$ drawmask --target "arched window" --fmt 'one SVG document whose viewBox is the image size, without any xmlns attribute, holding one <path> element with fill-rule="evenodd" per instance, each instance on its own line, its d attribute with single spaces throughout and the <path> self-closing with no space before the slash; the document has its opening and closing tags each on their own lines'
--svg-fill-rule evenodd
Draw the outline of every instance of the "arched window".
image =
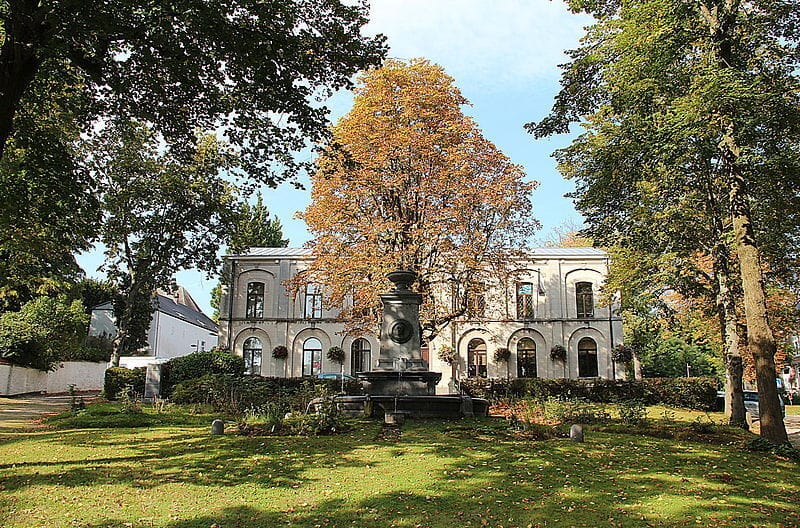
<svg viewBox="0 0 800 528">
<path fill-rule="evenodd" d="M 322 364 L 322 345 L 319 339 L 313 337 L 306 340 L 303 345 L 303 370 L 302 372 L 304 376 L 313 376 L 321 372 Z"/>
<path fill-rule="evenodd" d="M 585 336 L 578 342 L 578 377 L 598 377 L 597 345 L 594 340 Z"/>
<path fill-rule="evenodd" d="M 246 319 L 259 319 L 263 318 L 264 312 L 264 295 L 265 285 L 261 282 L 252 282 L 247 284 L 247 288 Z"/>
<path fill-rule="evenodd" d="M 250 337 L 243 343 L 243 356 L 245 364 L 245 374 L 255 375 L 260 374 L 261 370 L 262 356 L 262 351 L 263 349 L 261 341 L 256 337 Z"/>
<path fill-rule="evenodd" d="M 530 378 L 537 377 L 536 352 L 536 345 L 532 338 L 521 338 L 517 345 L 517 376 L 521 378 Z"/>
<path fill-rule="evenodd" d="M 517 283 L 516 293 L 517 309 L 517 319 L 530 319 L 534 318 L 533 284 L 528 282 Z"/>
<path fill-rule="evenodd" d="M 354 374 L 358 372 L 366 372 L 370 371 L 371 359 L 371 351 L 369 342 L 366 339 L 358 338 L 351 344 L 351 373 Z"/>
<path fill-rule="evenodd" d="M 592 284 L 588 282 L 580 282 L 575 285 L 576 291 L 577 318 L 594 318 L 594 310 L 593 291 Z"/>
<path fill-rule="evenodd" d="M 468 377 L 487 377 L 487 348 L 485 342 L 481 339 L 471 339 L 468 345 Z"/>
</svg>

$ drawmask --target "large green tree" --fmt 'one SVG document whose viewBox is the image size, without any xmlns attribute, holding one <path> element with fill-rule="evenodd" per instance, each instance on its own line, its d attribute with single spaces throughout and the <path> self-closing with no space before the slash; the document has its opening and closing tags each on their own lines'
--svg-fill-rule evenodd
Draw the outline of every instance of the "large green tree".
<svg viewBox="0 0 800 528">
<path fill-rule="evenodd" d="M 95 117 L 115 115 L 132 116 L 147 122 L 176 147 L 173 154 L 189 156 L 195 145 L 195 130 L 220 129 L 230 143 L 241 149 L 241 163 L 248 175 L 266 182 L 275 181 L 275 164 L 290 173 L 299 167 L 290 154 L 325 135 L 327 108 L 313 104 L 310 99 L 352 84 L 350 78 L 356 72 L 379 63 L 385 52 L 384 37 L 366 38 L 359 32 L 368 19 L 365 2 L 342 2 L 338 0 L 235 0 L 230 2 L 187 0 L 143 3 L 134 1 L 84 0 L 3 0 L 0 4 L 0 160 L 8 140 L 17 130 L 17 112 L 32 96 L 31 87 L 54 70 L 45 66 L 55 63 L 82 81 L 73 85 L 94 102 L 89 112 Z"/>
<path fill-rule="evenodd" d="M 590 12 L 597 19 L 563 71 L 562 87 L 549 117 L 528 126 L 538 137 L 566 131 L 570 123 L 582 120 L 587 130 L 559 156 L 563 172 L 577 180 L 577 205 L 587 216 L 592 237 L 598 242 L 616 238 L 626 245 L 656 252 L 678 246 L 683 252 L 693 240 L 709 245 L 717 277 L 726 280 L 733 276 L 724 266 L 736 262 L 747 324 L 748 345 L 755 360 L 761 407 L 761 435 L 777 442 L 786 442 L 775 382 L 775 341 L 767 321 L 762 261 L 757 242 L 791 255 L 797 249 L 797 192 L 800 175 L 800 84 L 797 77 L 800 5 L 788 1 L 699 0 L 691 3 L 668 0 L 571 0 L 571 9 Z M 783 223 L 772 222 L 770 210 L 778 202 L 788 206 Z M 734 306 L 725 290 L 733 289 L 729 281 L 719 287 L 727 308 Z M 597 194 L 615 199 L 602 202 Z"/>
<path fill-rule="evenodd" d="M 237 206 L 231 187 L 220 174 L 231 165 L 231 153 L 212 136 L 199 137 L 193 160 L 187 163 L 173 157 L 169 148 L 165 152 L 148 126 L 127 121 L 113 121 L 99 136 L 93 145 L 91 159 L 93 176 L 102 186 L 103 221 L 100 240 L 106 247 L 105 271 L 120 293 L 115 302 L 115 313 L 118 333 L 114 340 L 113 363 L 117 364 L 121 355 L 130 353 L 144 345 L 153 309 L 152 296 L 155 289 L 171 286 L 175 272 L 190 268 L 213 272 L 218 265 L 217 250 L 229 239 L 231 225 L 235 223 Z"/>
</svg>

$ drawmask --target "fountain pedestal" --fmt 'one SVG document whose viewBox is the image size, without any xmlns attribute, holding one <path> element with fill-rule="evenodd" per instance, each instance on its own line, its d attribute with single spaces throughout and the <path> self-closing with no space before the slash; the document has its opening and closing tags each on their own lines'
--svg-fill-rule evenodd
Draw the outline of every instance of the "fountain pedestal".
<svg viewBox="0 0 800 528">
<path fill-rule="evenodd" d="M 443 375 L 439 372 L 431 372 L 421 354 L 421 330 L 419 322 L 419 308 L 423 297 L 409 288 L 417 278 L 413 271 L 399 270 L 386 275 L 395 286 L 389 293 L 380 295 L 383 305 L 383 318 L 381 326 L 379 356 L 372 371 L 357 373 L 368 396 L 356 397 L 344 397 L 352 399 L 360 398 L 370 400 L 374 413 L 403 414 L 414 417 L 436 417 L 457 418 L 474 413 L 482 415 L 488 414 L 488 401 L 458 395 L 446 396 L 436 396 L 436 386 Z M 464 398 L 468 398 L 472 405 L 464 406 Z"/>
</svg>

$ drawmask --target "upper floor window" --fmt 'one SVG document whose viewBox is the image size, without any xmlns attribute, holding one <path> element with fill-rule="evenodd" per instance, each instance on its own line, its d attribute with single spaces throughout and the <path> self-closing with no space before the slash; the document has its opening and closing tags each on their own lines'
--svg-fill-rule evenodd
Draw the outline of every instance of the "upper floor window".
<svg viewBox="0 0 800 528">
<path fill-rule="evenodd" d="M 322 299 L 321 286 L 317 284 L 307 284 L 305 292 L 304 315 L 305 319 L 321 319 L 322 315 Z"/>
<path fill-rule="evenodd" d="M 533 283 L 522 282 L 517 284 L 516 292 L 517 308 L 517 319 L 530 319 L 534 317 Z"/>
<path fill-rule="evenodd" d="M 471 291 L 467 293 L 466 304 L 466 313 L 469 317 L 478 318 L 484 317 L 486 305 L 485 300 L 485 294 L 481 291 Z"/>
<path fill-rule="evenodd" d="M 250 337 L 244 342 L 243 349 L 243 357 L 245 364 L 245 373 L 253 375 L 259 374 L 261 373 L 262 351 L 263 349 L 261 341 L 255 337 Z"/>
<path fill-rule="evenodd" d="M 537 377 L 536 350 L 535 342 L 531 338 L 525 337 L 520 340 L 517 345 L 517 375 L 521 378 L 526 378 Z"/>
<path fill-rule="evenodd" d="M 576 284 L 576 294 L 577 316 L 579 318 L 594 318 L 594 305 L 592 284 L 587 282 L 580 282 Z"/>
<path fill-rule="evenodd" d="M 578 342 L 578 377 L 598 377 L 597 345 L 594 340 L 585 336 Z"/>
<path fill-rule="evenodd" d="M 487 350 L 486 343 L 481 339 L 472 339 L 468 345 L 468 377 L 487 377 Z"/>
<path fill-rule="evenodd" d="M 264 293 L 265 287 L 264 283 L 258 282 L 250 282 L 247 286 L 246 319 L 258 319 L 263 318 L 264 312 Z"/>
</svg>

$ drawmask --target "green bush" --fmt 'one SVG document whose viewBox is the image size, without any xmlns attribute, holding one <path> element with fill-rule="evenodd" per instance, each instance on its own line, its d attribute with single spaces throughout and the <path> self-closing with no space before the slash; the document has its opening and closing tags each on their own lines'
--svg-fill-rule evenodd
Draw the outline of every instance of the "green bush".
<svg viewBox="0 0 800 528">
<path fill-rule="evenodd" d="M 295 411 L 304 411 L 311 400 L 323 393 L 338 393 L 341 388 L 341 382 L 337 380 L 322 380 L 314 378 L 272 378 L 256 376 L 233 376 L 225 374 L 208 374 L 201 377 L 184 381 L 174 386 L 171 396 L 172 402 L 186 404 L 211 404 L 215 410 L 233 413 L 253 412 L 258 413 L 274 406 L 277 401 Z M 362 394 L 361 385 L 356 381 L 345 382 L 345 393 L 352 395 Z"/>
<path fill-rule="evenodd" d="M 185 381 L 202 377 L 211 374 L 219 374 L 235 376 L 243 376 L 245 368 L 244 359 L 224 350 L 215 350 L 206 352 L 195 352 L 186 356 L 173 358 L 162 366 L 161 377 L 161 394 L 169 397 L 174 386 Z"/>
<path fill-rule="evenodd" d="M 129 369 L 118 367 L 111 367 L 105 371 L 104 386 L 104 394 L 107 400 L 117 400 L 125 393 L 129 386 L 134 395 L 127 394 L 129 398 L 135 395 L 142 395 L 144 391 L 146 368 Z"/>
<path fill-rule="evenodd" d="M 713 378 L 655 378 L 638 381 L 610 380 L 586 380 L 559 378 L 516 378 L 512 379 L 496 378 L 471 378 L 460 381 L 462 389 L 473 397 L 480 397 L 495 401 L 502 399 L 529 398 L 542 401 L 552 398 L 567 400 L 579 399 L 599 403 L 613 403 L 634 400 L 640 400 L 650 405 L 663 404 L 700 410 L 712 410 L 715 404 L 717 381 Z"/>
</svg>

